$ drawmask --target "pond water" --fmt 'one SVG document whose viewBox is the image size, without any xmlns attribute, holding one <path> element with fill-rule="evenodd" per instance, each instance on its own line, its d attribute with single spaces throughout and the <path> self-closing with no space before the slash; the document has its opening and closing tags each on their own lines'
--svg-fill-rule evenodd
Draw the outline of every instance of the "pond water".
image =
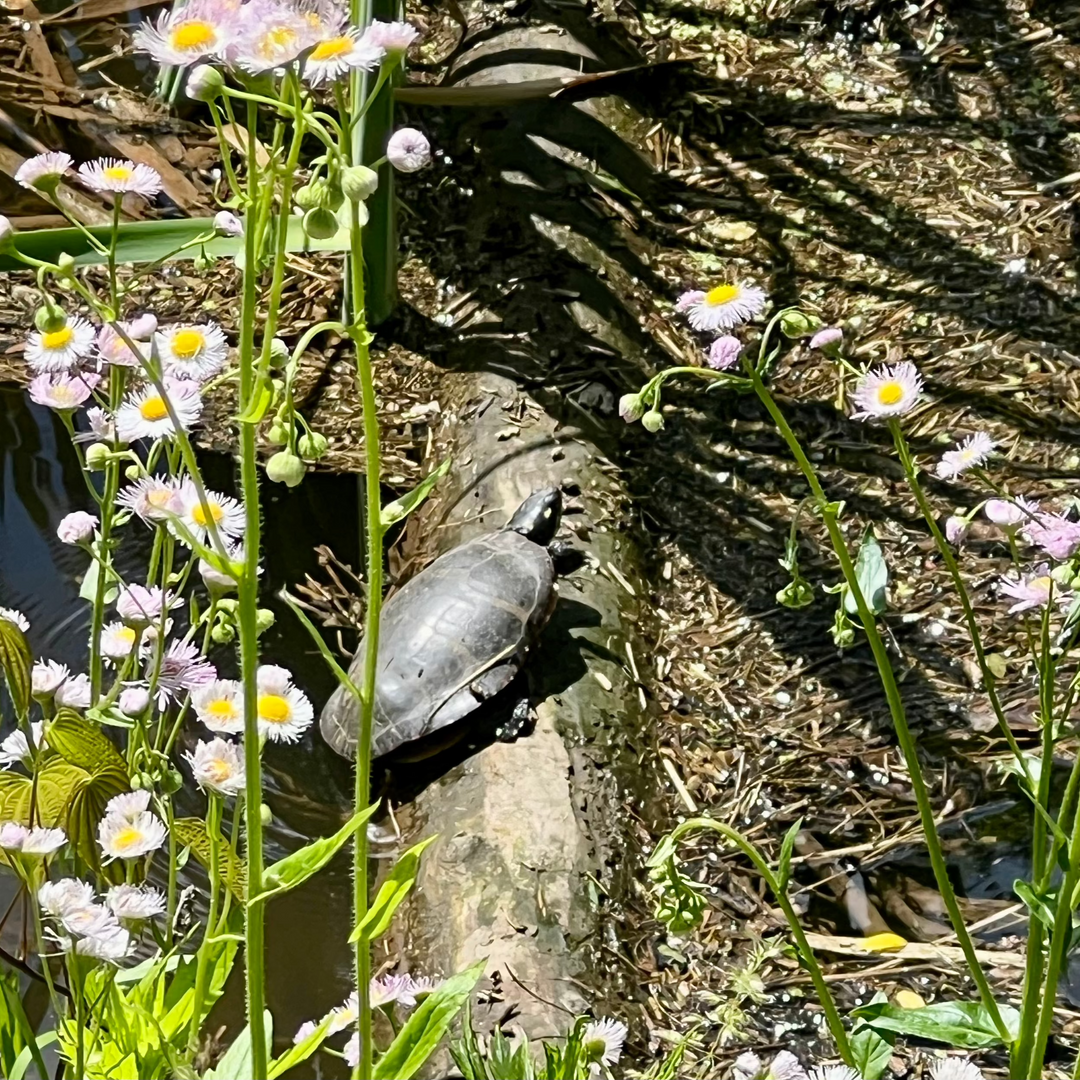
<svg viewBox="0 0 1080 1080">
<path fill-rule="evenodd" d="M 34 654 L 58 660 L 85 671 L 90 623 L 89 606 L 78 598 L 79 581 L 87 566 L 84 553 L 58 541 L 54 532 L 61 516 L 75 509 L 94 509 L 65 430 L 52 412 L 32 403 L 20 389 L 0 387 L 0 606 L 19 608 L 32 623 L 28 637 Z M 263 660 L 287 666 L 318 708 L 333 688 L 333 680 L 304 630 L 272 594 L 318 567 L 314 545 L 329 542 L 343 559 L 356 560 L 357 493 L 355 476 L 313 473 L 296 489 L 264 484 L 264 604 L 275 609 L 278 621 L 261 639 Z M 350 928 L 351 884 L 349 855 L 341 856 L 304 887 L 272 902 L 268 912 L 268 995 L 276 1026 L 275 1044 L 282 1049 L 303 1021 L 318 1017 L 345 999 L 351 984 L 351 955 L 346 943 Z M 266 756 L 267 801 L 275 816 L 266 838 L 268 863 L 316 836 L 331 833 L 347 818 L 351 804 L 351 769 L 322 743 L 315 724 L 301 744 L 269 747 Z M 243 1024 L 242 972 L 239 963 L 226 995 L 212 1017 L 208 1030 L 228 1024 L 227 1042 Z M 149 549 L 150 531 L 129 527 L 118 555 L 119 572 L 137 581 Z M 233 464 L 225 455 L 203 455 L 202 465 L 208 485 L 227 492 L 233 487 Z M 341 1060 L 324 1055 L 301 1069 L 304 1077 L 348 1075 Z M 227 648 L 213 656 L 223 677 L 235 675 L 235 663 Z M 180 741 L 193 741 L 201 735 L 193 719 Z M 11 731 L 11 716 L 3 717 L 2 735 Z M 178 806 L 178 812 L 200 812 L 193 796 L 191 810 Z M 4 936 L 10 945 L 12 928 Z"/>
</svg>

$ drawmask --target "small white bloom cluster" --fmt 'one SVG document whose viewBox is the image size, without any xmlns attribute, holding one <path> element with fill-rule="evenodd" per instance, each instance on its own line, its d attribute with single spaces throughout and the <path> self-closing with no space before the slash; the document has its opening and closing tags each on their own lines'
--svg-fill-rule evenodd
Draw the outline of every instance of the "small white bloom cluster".
<svg viewBox="0 0 1080 1080">
<path fill-rule="evenodd" d="M 757 1054 L 750 1052 L 740 1055 L 733 1064 L 732 1080 L 861 1080 L 860 1073 L 854 1068 L 841 1064 L 814 1066 L 808 1074 L 794 1054 L 782 1050 L 769 1062 L 764 1062 Z M 933 1080 L 984 1080 L 982 1071 L 968 1059 L 959 1057 L 938 1058 L 930 1064 L 929 1072 Z"/>
<path fill-rule="evenodd" d="M 167 829 L 159 817 L 149 810 L 150 793 L 144 789 L 115 796 L 106 806 L 104 815 L 98 825 L 98 841 L 107 862 L 118 859 L 134 860 L 151 854 L 163 846 L 167 837 Z"/>
<path fill-rule="evenodd" d="M 102 904 L 96 900 L 93 888 L 89 883 L 73 878 L 65 878 L 57 881 L 47 881 L 38 888 L 37 899 L 44 915 L 55 924 L 46 931 L 63 951 L 94 959 L 117 964 L 131 953 L 133 946 L 132 930 L 137 924 L 165 912 L 165 899 L 161 892 L 149 886 L 117 885 L 108 891 Z"/>
</svg>

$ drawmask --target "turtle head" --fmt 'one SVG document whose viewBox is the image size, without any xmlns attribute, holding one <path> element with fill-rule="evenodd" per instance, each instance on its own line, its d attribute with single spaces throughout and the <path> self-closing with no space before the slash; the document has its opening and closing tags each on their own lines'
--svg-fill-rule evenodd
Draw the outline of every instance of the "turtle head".
<svg viewBox="0 0 1080 1080">
<path fill-rule="evenodd" d="M 507 525 L 507 529 L 524 535 L 538 545 L 547 546 L 554 537 L 560 524 L 562 508 L 562 495 L 559 488 L 553 487 L 536 491 L 523 502 Z"/>
</svg>

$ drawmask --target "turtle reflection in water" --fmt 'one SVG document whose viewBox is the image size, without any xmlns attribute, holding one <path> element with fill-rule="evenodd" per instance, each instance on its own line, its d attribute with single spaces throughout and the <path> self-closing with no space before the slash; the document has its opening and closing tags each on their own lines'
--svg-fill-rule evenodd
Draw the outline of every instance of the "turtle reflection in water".
<svg viewBox="0 0 1080 1080">
<path fill-rule="evenodd" d="M 553 610 L 557 599 L 552 541 L 560 523 L 563 497 L 556 487 L 533 492 L 502 530 L 467 541 L 438 558 L 390 598 L 381 617 L 373 722 L 373 758 L 392 753 L 397 760 L 420 760 L 464 736 L 467 725 L 457 723 L 511 684 Z M 354 758 L 359 728 L 358 703 L 345 687 L 338 686 L 324 708 L 320 723 L 324 738 L 337 753 Z M 499 737 L 515 738 L 528 719 L 529 701 L 523 700 L 514 708 L 513 719 Z M 362 677 L 363 646 L 361 641 L 348 674 L 358 683 Z"/>
</svg>

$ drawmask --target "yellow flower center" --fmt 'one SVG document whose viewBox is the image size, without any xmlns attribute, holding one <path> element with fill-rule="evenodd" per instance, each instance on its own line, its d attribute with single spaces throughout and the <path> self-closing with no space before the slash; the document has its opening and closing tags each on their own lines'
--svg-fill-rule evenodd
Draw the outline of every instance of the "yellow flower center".
<svg viewBox="0 0 1080 1080">
<path fill-rule="evenodd" d="M 164 419 L 169 415 L 164 400 L 159 396 L 152 396 L 142 403 L 139 408 L 142 418 L 148 421 L 159 421 Z"/>
<path fill-rule="evenodd" d="M 258 712 L 261 719 L 269 723 L 286 723 L 291 717 L 291 709 L 289 703 L 284 697 L 274 694 L 263 694 L 258 698 Z"/>
<path fill-rule="evenodd" d="M 74 337 L 74 333 L 71 327 L 66 326 L 61 329 L 56 331 L 43 334 L 42 339 L 42 345 L 47 349 L 60 349 L 68 345 Z"/>
<path fill-rule="evenodd" d="M 206 712 L 215 717 L 225 719 L 231 719 L 236 716 L 237 710 L 233 701 L 226 699 L 218 699 L 209 703 L 205 708 Z"/>
<path fill-rule="evenodd" d="M 354 43 L 351 37 L 345 36 L 339 36 L 319 43 L 311 53 L 311 59 L 317 61 L 325 61 L 346 55 L 353 50 Z"/>
<path fill-rule="evenodd" d="M 1046 575 L 1034 578 L 1029 583 L 1031 588 L 1049 593 L 1052 587 L 1052 580 L 1050 576 Z"/>
<path fill-rule="evenodd" d="M 73 405 L 75 404 L 76 395 L 72 387 L 62 384 L 52 387 L 52 394 L 53 402 L 58 405 L 66 404 Z"/>
<path fill-rule="evenodd" d="M 123 851 L 132 847 L 142 840 L 143 836 L 141 831 L 129 825 L 119 831 L 113 838 L 113 845 L 115 849 Z"/>
<path fill-rule="evenodd" d="M 116 631 L 116 638 L 129 646 L 133 644 L 136 638 L 136 633 L 134 629 L 125 626 L 120 628 Z"/>
<path fill-rule="evenodd" d="M 203 770 L 206 776 L 212 783 L 219 784 L 230 779 L 233 775 L 233 771 L 230 764 L 221 759 L 213 759 L 204 763 Z"/>
<path fill-rule="evenodd" d="M 192 509 L 191 514 L 193 521 L 200 527 L 205 528 L 207 525 L 207 519 L 203 507 L 201 503 L 197 503 Z M 208 501 L 207 505 L 210 511 L 210 517 L 216 525 L 222 520 L 224 513 L 220 505 L 213 501 Z"/>
<path fill-rule="evenodd" d="M 901 401 L 904 395 L 904 388 L 896 381 L 884 383 L 879 389 L 877 393 L 879 404 L 886 406 L 894 405 Z"/>
<path fill-rule="evenodd" d="M 705 302 L 711 306 L 718 306 L 729 303 L 739 297 L 741 290 L 738 285 L 731 285 L 725 284 L 714 287 L 706 295 Z"/>
<path fill-rule="evenodd" d="M 173 336 L 171 344 L 173 354 L 182 359 L 189 360 L 195 357 L 205 346 L 205 335 L 198 329 L 185 329 L 179 331 Z"/>
<path fill-rule="evenodd" d="M 216 42 L 216 33 L 214 27 L 207 22 L 192 20 L 182 24 L 175 29 L 172 34 L 172 43 L 175 48 L 182 50 L 202 50 L 211 47 Z"/>
<path fill-rule="evenodd" d="M 168 489 L 149 490 L 146 494 L 146 502 L 151 506 L 159 509 L 166 508 L 169 504 L 173 496 L 173 492 Z"/>
<path fill-rule="evenodd" d="M 115 165 L 104 168 L 103 172 L 105 177 L 111 181 L 118 181 L 123 182 L 131 179 L 133 172 L 130 166 L 122 165 Z"/>
<path fill-rule="evenodd" d="M 294 48 L 298 41 L 298 34 L 289 26 L 278 26 L 269 30 L 263 37 L 258 48 L 259 54 L 267 59 Z"/>
</svg>

